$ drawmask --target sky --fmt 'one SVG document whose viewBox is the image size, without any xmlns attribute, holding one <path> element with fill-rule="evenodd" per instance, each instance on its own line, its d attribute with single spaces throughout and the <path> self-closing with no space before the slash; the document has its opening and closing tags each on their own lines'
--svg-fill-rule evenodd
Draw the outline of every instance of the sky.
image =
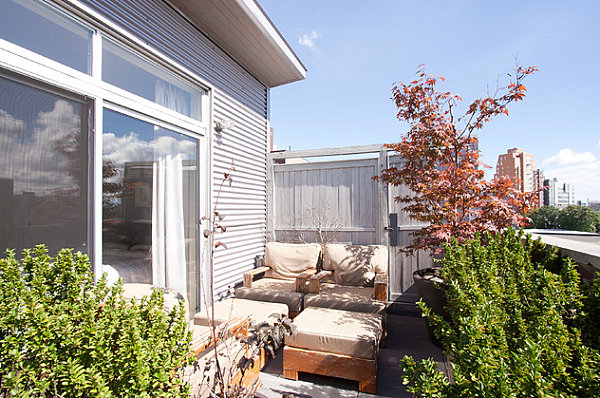
<svg viewBox="0 0 600 398">
<path fill-rule="evenodd" d="M 445 77 L 446 81 L 439 88 L 462 96 L 462 110 L 474 100 L 508 84 L 507 73 L 514 71 L 516 62 L 523 66 L 538 66 L 539 72 L 524 81 L 528 91 L 525 100 L 511 105 L 509 116 L 499 116 L 480 131 L 480 148 L 484 163 L 493 167 L 486 173 L 491 179 L 499 155 L 516 146 L 533 155 L 546 177 L 574 184 L 577 200 L 600 200 L 600 20 L 600 1 L 550 0 L 515 1 L 449 0 L 257 0 L 308 70 L 306 80 L 271 89 L 270 118 L 276 147 L 297 150 L 398 142 L 409 126 L 396 118 L 396 109 L 390 98 L 394 82 L 412 82 L 419 65 L 424 64 L 428 73 Z"/>
</svg>

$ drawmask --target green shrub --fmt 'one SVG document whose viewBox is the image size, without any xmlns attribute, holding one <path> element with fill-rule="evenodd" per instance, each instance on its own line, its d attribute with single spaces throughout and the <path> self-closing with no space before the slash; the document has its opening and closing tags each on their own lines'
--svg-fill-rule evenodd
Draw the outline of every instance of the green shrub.
<svg viewBox="0 0 600 398">
<path fill-rule="evenodd" d="M 582 333 L 582 339 L 585 344 L 598 350 L 600 350 L 600 274 L 597 274 L 596 278 L 588 285 L 584 285 L 582 288 L 584 294 L 583 303 L 584 303 L 582 316 L 580 318 L 579 323 Z"/>
<path fill-rule="evenodd" d="M 453 383 L 434 368 L 431 359 L 417 363 L 410 357 L 403 358 L 404 381 L 415 396 L 464 397 L 600 397 L 600 365 L 598 352 L 582 343 L 580 330 L 576 327 L 585 316 L 578 274 L 573 263 L 566 258 L 556 275 L 545 268 L 544 261 L 556 266 L 557 252 L 541 253 L 539 244 L 511 229 L 494 237 L 486 235 L 461 245 L 455 243 L 448 246 L 442 264 L 442 274 L 449 286 L 447 291 L 449 322 L 434 314 L 421 302 L 421 308 L 435 328 L 453 368 Z"/>
<path fill-rule="evenodd" d="M 67 250 L 61 251 L 56 258 L 49 257 L 44 246 L 39 246 L 32 250 L 26 250 L 20 263 L 11 251 L 6 251 L 6 257 L 0 260 L 0 395 L 26 397 L 171 397 L 188 395 L 181 379 L 181 370 L 189 361 L 188 355 L 190 338 L 184 309 L 181 305 L 168 314 L 164 312 L 162 291 L 157 290 L 139 303 L 123 299 L 121 284 L 109 288 L 104 278 L 95 283 L 87 256 Z"/>
</svg>

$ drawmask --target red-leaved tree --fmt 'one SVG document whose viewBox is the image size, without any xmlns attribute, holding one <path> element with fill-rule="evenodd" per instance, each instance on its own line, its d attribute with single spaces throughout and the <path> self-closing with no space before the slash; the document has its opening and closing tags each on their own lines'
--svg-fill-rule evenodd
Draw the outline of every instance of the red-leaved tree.
<svg viewBox="0 0 600 398">
<path fill-rule="evenodd" d="M 393 98 L 398 109 L 397 118 L 410 124 L 410 129 L 400 142 L 386 146 L 400 154 L 402 158 L 401 166 L 388 168 L 376 179 L 392 185 L 404 185 L 411 189 L 411 194 L 394 198 L 398 202 L 406 204 L 404 210 L 414 219 L 429 225 L 413 233 L 414 241 L 403 250 L 410 252 L 421 249 L 429 249 L 435 253 L 441 251 L 442 245 L 454 237 L 460 242 L 471 238 L 478 232 L 488 231 L 493 233 L 509 226 L 523 226 L 528 220 L 525 215 L 537 199 L 534 193 L 521 193 L 508 178 L 500 178 L 489 182 L 484 179 L 484 166 L 480 161 L 477 138 L 474 134 L 495 116 L 508 113 L 508 104 L 523 100 L 526 90 L 523 81 L 527 76 L 538 70 L 534 67 L 517 67 L 510 84 L 493 95 L 474 101 L 463 116 L 455 117 L 453 112 L 460 97 L 449 92 L 436 91 L 436 84 L 445 78 L 426 74 L 422 65 L 417 72 L 417 79 L 408 84 L 399 83 L 392 88 Z"/>
</svg>

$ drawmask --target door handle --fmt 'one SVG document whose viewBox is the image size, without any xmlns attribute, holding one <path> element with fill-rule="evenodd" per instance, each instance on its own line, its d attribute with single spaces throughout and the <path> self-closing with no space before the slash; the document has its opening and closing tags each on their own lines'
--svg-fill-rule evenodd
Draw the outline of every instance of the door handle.
<svg viewBox="0 0 600 398">
<path fill-rule="evenodd" d="M 397 213 L 390 213 L 389 216 L 389 226 L 385 226 L 385 230 L 389 231 L 389 245 L 392 246 L 398 246 L 398 217 Z"/>
</svg>

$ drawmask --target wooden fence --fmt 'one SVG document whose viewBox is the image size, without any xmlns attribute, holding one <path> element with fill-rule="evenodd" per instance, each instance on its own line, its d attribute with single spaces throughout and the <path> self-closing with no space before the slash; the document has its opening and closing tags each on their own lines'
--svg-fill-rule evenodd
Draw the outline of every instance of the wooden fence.
<svg viewBox="0 0 600 398">
<path fill-rule="evenodd" d="M 400 253 L 398 249 L 410 241 L 410 232 L 421 227 L 403 212 L 400 204 L 396 203 L 393 198 L 405 192 L 405 187 L 389 187 L 371 179 L 389 166 L 401 162 L 398 157 L 391 154 L 381 145 L 273 153 L 269 157 L 267 169 L 267 234 L 270 241 L 336 242 L 358 244 L 380 244 L 388 246 L 390 255 L 389 272 L 390 298 L 401 300 L 415 300 L 412 275 L 415 270 L 431 266 L 432 260 L 428 253 L 420 252 L 412 256 Z M 397 214 L 398 223 L 397 234 L 397 247 L 390 240 L 390 214 Z M 320 161 L 308 161 L 309 159 L 335 156 L 334 160 Z M 360 154 L 360 159 L 347 159 Z"/>
</svg>

